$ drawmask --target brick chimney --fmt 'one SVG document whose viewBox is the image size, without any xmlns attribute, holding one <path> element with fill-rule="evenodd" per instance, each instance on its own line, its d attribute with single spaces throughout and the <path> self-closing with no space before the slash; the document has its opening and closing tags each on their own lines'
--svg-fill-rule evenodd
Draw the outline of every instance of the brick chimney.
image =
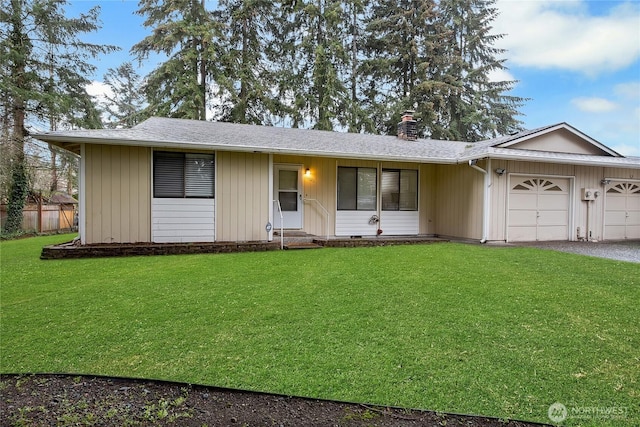
<svg viewBox="0 0 640 427">
<path fill-rule="evenodd" d="M 406 110 L 403 115 L 401 121 L 397 126 L 397 135 L 399 139 L 414 141 L 417 140 L 417 121 L 413 119 L 414 111 L 410 110 Z"/>
</svg>

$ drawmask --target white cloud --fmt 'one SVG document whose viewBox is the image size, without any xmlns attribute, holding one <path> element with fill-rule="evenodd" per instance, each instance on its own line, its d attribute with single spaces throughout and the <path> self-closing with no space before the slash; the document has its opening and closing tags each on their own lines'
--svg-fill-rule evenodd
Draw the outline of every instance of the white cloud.
<svg viewBox="0 0 640 427">
<path fill-rule="evenodd" d="M 596 113 L 609 112 L 617 109 L 618 105 L 613 102 L 603 98 L 591 97 L 579 97 L 571 100 L 571 103 L 576 106 L 580 110 L 585 112 Z"/>
<path fill-rule="evenodd" d="M 581 130 L 588 134 L 596 137 L 596 139 L 623 155 L 628 156 L 640 156 L 640 107 L 633 103 L 627 103 L 621 98 L 616 98 L 615 102 L 600 98 L 583 98 L 584 103 L 581 107 L 573 99 L 572 104 L 579 108 L 571 115 L 571 122 Z M 610 104 L 615 105 L 614 109 L 605 109 Z"/>
<path fill-rule="evenodd" d="M 639 142 L 636 146 L 624 144 L 614 145 L 611 148 L 618 153 L 622 154 L 624 156 L 631 156 L 640 157 L 640 144 Z"/>
<path fill-rule="evenodd" d="M 488 75 L 488 77 L 491 82 L 495 82 L 514 81 L 516 80 L 514 76 L 509 72 L 507 70 L 501 69 L 495 69 L 491 71 L 490 71 Z"/>
<path fill-rule="evenodd" d="M 105 100 L 105 95 L 113 96 L 113 92 L 109 86 L 102 82 L 93 80 L 90 84 L 86 86 L 86 90 L 89 95 L 94 97 L 101 102 Z"/>
<path fill-rule="evenodd" d="M 623 83 L 617 84 L 614 88 L 614 93 L 621 98 L 624 98 L 630 100 L 640 101 L 640 82 L 631 82 L 627 83 Z"/>
<path fill-rule="evenodd" d="M 510 0 L 498 0 L 497 4 L 500 14 L 494 22 L 494 31 L 506 35 L 496 43 L 497 47 L 507 49 L 507 55 L 511 63 L 521 66 L 527 66 L 545 69 L 556 68 L 579 71 L 589 75 L 595 75 L 603 71 L 619 70 L 628 66 L 640 57 L 640 4 L 636 2 L 626 2 L 612 8 L 607 15 L 599 16 L 589 15 L 584 1 L 554 1 L 546 0 L 532 1 Z"/>
</svg>

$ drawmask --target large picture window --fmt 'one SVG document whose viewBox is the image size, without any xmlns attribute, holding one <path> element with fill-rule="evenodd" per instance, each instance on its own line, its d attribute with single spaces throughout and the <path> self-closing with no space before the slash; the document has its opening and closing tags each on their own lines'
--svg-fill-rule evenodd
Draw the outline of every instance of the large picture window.
<svg viewBox="0 0 640 427">
<path fill-rule="evenodd" d="M 154 198 L 214 198 L 214 154 L 167 152 L 154 152 L 154 186 L 153 190 Z"/>
<path fill-rule="evenodd" d="M 338 167 L 338 210 L 360 210 L 371 211 L 376 210 L 377 180 L 377 170 L 373 168 L 345 167 Z"/>
<path fill-rule="evenodd" d="M 387 211 L 418 211 L 418 170 L 392 169 L 383 169 L 381 186 L 382 192 L 382 210 Z"/>
</svg>

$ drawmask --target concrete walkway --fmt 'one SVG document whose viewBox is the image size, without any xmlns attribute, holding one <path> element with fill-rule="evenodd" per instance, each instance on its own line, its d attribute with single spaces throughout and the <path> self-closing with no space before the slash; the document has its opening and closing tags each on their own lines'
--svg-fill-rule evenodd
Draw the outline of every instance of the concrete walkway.
<svg viewBox="0 0 640 427">
<path fill-rule="evenodd" d="M 616 260 L 640 263 L 640 240 L 631 240 L 633 241 L 599 242 L 527 242 L 514 244 L 520 246 L 526 246 L 579 254 Z"/>
</svg>

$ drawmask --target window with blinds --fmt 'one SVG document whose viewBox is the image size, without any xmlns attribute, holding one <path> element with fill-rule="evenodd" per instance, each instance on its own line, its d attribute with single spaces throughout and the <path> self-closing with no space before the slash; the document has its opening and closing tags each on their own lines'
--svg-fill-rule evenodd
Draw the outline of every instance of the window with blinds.
<svg viewBox="0 0 640 427">
<path fill-rule="evenodd" d="M 214 154 L 167 152 L 154 152 L 154 170 L 153 175 L 154 181 L 153 186 L 154 198 L 214 198 Z"/>
<path fill-rule="evenodd" d="M 373 168 L 343 167 L 338 167 L 338 210 L 363 210 L 367 211 L 376 209 L 377 175 L 377 170 Z"/>
<path fill-rule="evenodd" d="M 383 169 L 381 186 L 382 194 L 382 210 L 389 211 L 418 211 L 418 170 L 390 169 Z"/>
</svg>

